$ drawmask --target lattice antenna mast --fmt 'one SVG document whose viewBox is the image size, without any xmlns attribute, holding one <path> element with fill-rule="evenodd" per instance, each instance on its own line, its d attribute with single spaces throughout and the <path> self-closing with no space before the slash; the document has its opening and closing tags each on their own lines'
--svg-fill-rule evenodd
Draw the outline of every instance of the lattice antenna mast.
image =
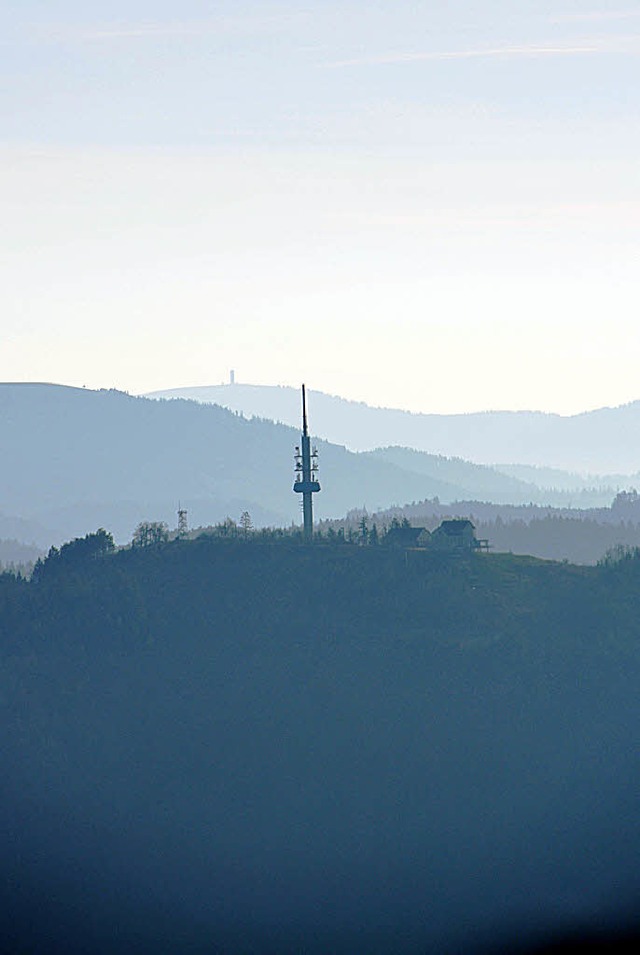
<svg viewBox="0 0 640 955">
<path fill-rule="evenodd" d="M 177 528 L 177 535 L 179 539 L 185 539 L 188 535 L 188 531 L 187 510 L 185 509 L 179 504 L 177 514 L 178 519 Z"/>
<path fill-rule="evenodd" d="M 302 389 L 302 425 L 301 446 L 296 446 L 294 455 L 295 467 L 295 482 L 293 488 L 294 492 L 302 494 L 304 541 L 311 542 L 313 535 L 313 494 L 320 491 L 320 485 L 317 479 L 317 448 L 311 449 L 310 439 L 308 429 L 306 403 L 306 391 L 304 383 Z"/>
</svg>

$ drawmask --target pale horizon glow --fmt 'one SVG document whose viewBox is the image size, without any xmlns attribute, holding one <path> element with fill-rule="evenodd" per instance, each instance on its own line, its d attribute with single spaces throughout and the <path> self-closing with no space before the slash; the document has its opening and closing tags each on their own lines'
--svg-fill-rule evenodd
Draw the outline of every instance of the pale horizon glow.
<svg viewBox="0 0 640 955">
<path fill-rule="evenodd" d="M 245 383 L 300 385 L 373 405 L 443 413 L 503 409 L 574 413 L 640 399 L 637 381 L 640 290 L 638 89 L 634 79 L 640 42 L 632 11 L 604 11 L 591 2 L 558 9 L 550 0 L 514 4 L 489 0 L 480 19 L 459 2 L 425 15 L 403 0 L 389 8 L 329 0 L 298 9 L 291 3 L 221 2 L 214 17 L 205 2 L 188 2 L 177 21 L 169 4 L 117 0 L 107 16 L 94 17 L 76 0 L 62 0 L 54 19 L 29 0 L 22 8 L 3 12 L 4 56 L 3 140 L 0 144 L 0 188 L 4 217 L 0 381 L 44 381 L 141 392 L 225 382 L 231 367 Z"/>
</svg>

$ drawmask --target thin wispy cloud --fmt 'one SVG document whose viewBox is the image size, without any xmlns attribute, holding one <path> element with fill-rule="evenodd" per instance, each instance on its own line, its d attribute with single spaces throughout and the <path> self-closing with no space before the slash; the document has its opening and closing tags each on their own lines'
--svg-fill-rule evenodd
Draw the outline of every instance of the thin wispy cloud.
<svg viewBox="0 0 640 955">
<path fill-rule="evenodd" d="M 328 62 L 322 65 L 331 68 L 374 65 L 399 64 L 426 61 L 465 59 L 531 57 L 569 56 L 593 54 L 604 52 L 598 44 L 583 44 L 585 45 L 567 46 L 544 45 L 534 46 L 518 46 L 463 50 L 419 52 L 415 53 L 399 52 L 376 56 L 351 58 Z"/>
</svg>

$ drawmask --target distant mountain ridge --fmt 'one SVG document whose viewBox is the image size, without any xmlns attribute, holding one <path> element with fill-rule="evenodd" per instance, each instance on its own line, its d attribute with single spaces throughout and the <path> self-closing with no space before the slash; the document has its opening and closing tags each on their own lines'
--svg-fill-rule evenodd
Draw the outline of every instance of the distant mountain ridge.
<svg viewBox="0 0 640 955">
<path fill-rule="evenodd" d="M 105 526 L 120 540 L 129 540 L 133 529 L 140 520 L 166 520 L 172 527 L 179 500 L 188 508 L 190 526 L 207 525 L 249 509 L 255 524 L 286 524 L 299 519 L 299 499 L 292 493 L 293 449 L 299 438 L 299 430 L 264 420 L 248 420 L 222 407 L 185 401 L 155 401 L 110 390 L 95 391 L 52 384 L 0 384 L 0 446 L 3 450 L 3 466 L 0 470 L 0 537 L 14 537 L 43 546 Z M 442 479 L 380 455 L 361 455 L 319 440 L 322 491 L 316 498 L 317 517 L 336 517 L 362 505 L 374 509 L 436 496 L 448 501 L 471 492 L 480 469 L 469 466 L 466 482 Z M 509 502 L 535 498 L 535 487 L 496 474 L 492 498 Z"/>
<path fill-rule="evenodd" d="M 615 473 L 629 474 L 640 470 L 640 400 L 614 408 L 603 408 L 570 416 L 531 411 L 491 411 L 449 415 L 415 413 L 396 409 L 378 408 L 312 390 L 308 391 L 314 434 L 357 451 L 370 451 L 380 447 L 401 446 L 440 455 L 460 457 L 481 464 L 494 465 L 498 462 L 604 475 Z M 202 402 L 215 403 L 246 415 L 256 416 L 296 426 L 300 415 L 299 390 L 290 387 L 226 384 L 213 386 L 166 389 L 149 393 L 147 397 L 186 398 Z"/>
<path fill-rule="evenodd" d="M 248 510 L 257 526 L 299 523 L 299 499 L 293 492 L 293 448 L 299 441 L 299 429 L 257 418 L 249 419 L 220 406 L 184 400 L 152 400 L 111 390 L 96 391 L 48 384 L 0 384 L 0 446 L 4 454 L 0 475 L 0 538 L 13 538 L 42 548 L 105 526 L 120 542 L 128 541 L 140 520 L 165 520 L 173 528 L 179 501 L 187 508 L 190 527 L 206 526 Z M 443 505 L 458 500 L 483 500 L 501 504 L 609 505 L 613 491 L 572 501 L 568 492 L 552 493 L 488 467 L 401 448 L 390 448 L 359 454 L 319 439 L 321 492 L 315 502 L 317 519 L 341 517 L 356 507 L 373 511 L 438 497 Z M 316 429 L 311 405 L 311 433 Z"/>
</svg>

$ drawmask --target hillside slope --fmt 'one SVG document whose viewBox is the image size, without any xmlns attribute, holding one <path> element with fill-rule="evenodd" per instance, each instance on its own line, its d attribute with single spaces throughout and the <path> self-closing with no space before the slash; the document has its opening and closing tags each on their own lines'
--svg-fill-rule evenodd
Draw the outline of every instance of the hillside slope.
<svg viewBox="0 0 640 955">
<path fill-rule="evenodd" d="M 117 391 L 97 391 L 42 384 L 0 384 L 0 444 L 5 459 L 0 474 L 0 538 L 13 538 L 47 548 L 50 544 L 106 525 L 120 542 L 127 540 L 140 520 L 163 520 L 173 527 L 178 501 L 187 508 L 191 527 L 207 525 L 248 510 L 257 525 L 299 522 L 299 500 L 292 492 L 293 447 L 299 442 L 299 430 L 259 418 L 247 419 L 222 407 L 183 400 L 162 401 L 133 397 Z M 321 491 L 315 500 L 317 518 L 338 517 L 357 507 L 373 511 L 437 497 L 443 504 L 463 500 L 482 500 L 502 504 L 586 505 L 610 503 L 614 491 L 543 492 L 532 484 L 484 466 L 396 447 L 358 454 L 319 440 Z"/>
<path fill-rule="evenodd" d="M 2 837 L 0 896 L 7 920 L 3 951 L 123 952 L 323 954 L 449 952 L 514 951 L 529 940 L 581 926 L 605 930 L 635 912 L 640 891 L 637 749 L 639 561 L 596 570 L 488 555 L 456 561 L 373 548 L 281 545 L 202 539 L 78 562 L 77 550 L 48 562 L 31 584 L 0 576 L 0 698 L 3 708 L 3 818 L 12 820 Z"/>
<path fill-rule="evenodd" d="M 436 494 L 443 503 L 468 500 L 484 501 L 502 505 L 539 504 L 560 507 L 572 506 L 584 508 L 610 505 L 618 488 L 627 486 L 622 476 L 617 484 L 603 484 L 595 486 L 575 475 L 575 482 L 571 483 L 571 476 L 565 472 L 551 472 L 565 479 L 557 482 L 559 486 L 544 482 L 550 472 L 541 469 L 542 473 L 538 476 L 537 469 L 524 466 L 514 469 L 522 472 L 527 478 L 501 471 L 499 468 L 476 464 L 459 458 L 436 455 L 400 447 L 389 447 L 361 453 L 373 460 L 391 463 L 407 471 L 423 475 L 431 481 L 442 483 L 443 491 Z M 535 483 L 535 477 L 540 477 L 540 484 Z"/>
<path fill-rule="evenodd" d="M 0 520 L 0 536 L 18 536 L 46 547 L 54 540 L 86 533 L 101 525 L 110 528 L 119 540 L 127 540 L 139 520 L 165 520 L 173 526 L 178 501 L 187 507 L 192 527 L 214 522 L 248 509 L 257 524 L 299 521 L 299 499 L 292 492 L 293 450 L 300 433 L 289 427 L 255 419 L 247 420 L 223 408 L 186 401 L 153 401 L 113 391 L 93 391 L 46 384 L 0 384 L 0 446 L 3 450 L 3 466 L 0 470 L 0 510 L 9 516 Z M 319 444 L 322 491 L 316 498 L 317 516 L 337 516 L 356 506 L 379 507 L 445 492 L 444 484 L 386 462 L 369 460 L 323 441 Z"/>
<path fill-rule="evenodd" d="M 314 425 L 318 435 L 358 451 L 397 445 L 486 464 L 500 462 L 549 467 L 596 474 L 633 473 L 640 470 L 640 401 L 615 408 L 604 408 L 571 416 L 525 411 L 492 411 L 470 414 L 416 414 L 396 409 L 378 408 L 311 390 L 310 395 Z M 235 384 L 171 389 L 151 393 L 157 397 L 181 397 L 216 403 L 247 414 L 257 415 L 295 425 L 299 419 L 299 392 L 294 388 Z"/>
</svg>

